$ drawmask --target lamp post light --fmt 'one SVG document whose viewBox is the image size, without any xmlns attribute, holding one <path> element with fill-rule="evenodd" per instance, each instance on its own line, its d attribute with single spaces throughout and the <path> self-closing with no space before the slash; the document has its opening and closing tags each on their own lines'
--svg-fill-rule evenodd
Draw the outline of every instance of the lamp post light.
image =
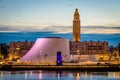
<svg viewBox="0 0 120 80">
<path fill-rule="evenodd" d="M 42 50 L 39 50 L 39 54 L 38 57 L 39 59 L 40 57 L 39 64 L 41 64 L 41 60 Z"/>
<path fill-rule="evenodd" d="M 14 54 L 13 53 L 9 53 L 8 56 L 8 60 L 12 61 Z"/>
<path fill-rule="evenodd" d="M 78 56 L 78 63 L 80 59 L 80 50 L 75 51 L 77 52 Z"/>
<path fill-rule="evenodd" d="M 18 51 L 21 49 L 19 48 L 20 47 L 16 48 L 17 52 L 18 55 Z"/>
<path fill-rule="evenodd" d="M 0 52 L 0 60 L 3 60 L 4 58 L 4 57 Z"/>
<path fill-rule="evenodd" d="M 13 59 L 17 61 L 17 57 L 18 59 L 20 57 L 18 53 L 18 51 L 21 49 L 18 47 L 16 48 L 17 52 L 17 53 L 16 53 L 13 55 L 12 56 Z"/>
</svg>

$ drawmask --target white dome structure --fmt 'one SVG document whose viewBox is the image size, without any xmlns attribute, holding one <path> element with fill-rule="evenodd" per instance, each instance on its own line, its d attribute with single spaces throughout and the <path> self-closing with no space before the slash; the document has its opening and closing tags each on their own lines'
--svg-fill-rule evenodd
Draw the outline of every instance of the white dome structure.
<svg viewBox="0 0 120 80">
<path fill-rule="evenodd" d="M 60 38 L 56 37 L 52 38 L 53 37 L 49 38 L 38 38 L 33 46 L 28 52 L 28 53 L 21 58 L 21 62 L 32 62 L 30 63 L 35 64 L 50 63 L 55 63 L 56 61 L 56 55 L 58 51 L 62 53 L 62 60 L 66 62 L 70 61 L 70 53 L 69 44 L 69 40 L 65 38 Z"/>
</svg>

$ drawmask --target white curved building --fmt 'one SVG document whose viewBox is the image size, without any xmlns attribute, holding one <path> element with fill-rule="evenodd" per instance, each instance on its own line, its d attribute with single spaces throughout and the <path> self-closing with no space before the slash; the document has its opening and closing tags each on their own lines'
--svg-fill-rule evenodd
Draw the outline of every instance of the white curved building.
<svg viewBox="0 0 120 80">
<path fill-rule="evenodd" d="M 68 62 L 70 59 L 70 53 L 69 44 L 69 40 L 65 38 L 59 38 L 53 37 L 55 38 L 38 38 L 33 46 L 28 52 L 26 55 L 21 58 L 21 61 L 24 62 L 32 62 L 34 64 L 50 63 L 55 63 L 56 61 L 56 55 L 59 50 L 62 54 L 62 60 L 66 62 Z"/>
</svg>

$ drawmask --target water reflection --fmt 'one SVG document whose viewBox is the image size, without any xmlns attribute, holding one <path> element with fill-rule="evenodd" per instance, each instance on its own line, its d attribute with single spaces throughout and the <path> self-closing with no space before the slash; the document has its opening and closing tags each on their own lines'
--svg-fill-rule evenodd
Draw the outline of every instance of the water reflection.
<svg viewBox="0 0 120 80">
<path fill-rule="evenodd" d="M 79 80 L 80 80 L 80 73 L 78 71 L 76 79 Z"/>
<path fill-rule="evenodd" d="M 33 71 L 30 71 L 30 76 L 34 75 L 33 74 Z"/>
<path fill-rule="evenodd" d="M 25 79 L 27 79 L 27 71 L 25 71 Z"/>
<path fill-rule="evenodd" d="M 40 69 L 39 74 L 39 79 L 42 79 L 42 71 Z"/>
<path fill-rule="evenodd" d="M 0 71 L 0 80 L 23 80 L 21 79 L 26 80 L 103 80 L 101 79 L 108 80 L 120 80 L 120 71 L 118 72 L 90 72 L 86 71 L 82 72 L 78 71 L 52 71 L 36 70 L 36 71 L 34 70 L 32 71 Z"/>
<path fill-rule="evenodd" d="M 120 72 L 108 72 L 108 77 L 119 78 L 120 78 Z"/>
</svg>

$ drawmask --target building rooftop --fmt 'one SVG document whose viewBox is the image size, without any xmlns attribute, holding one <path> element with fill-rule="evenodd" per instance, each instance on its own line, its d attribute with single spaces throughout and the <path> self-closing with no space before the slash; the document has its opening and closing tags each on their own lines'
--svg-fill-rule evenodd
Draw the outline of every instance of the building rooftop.
<svg viewBox="0 0 120 80">
<path fill-rule="evenodd" d="M 62 38 L 60 37 L 43 37 L 46 38 Z"/>
</svg>

